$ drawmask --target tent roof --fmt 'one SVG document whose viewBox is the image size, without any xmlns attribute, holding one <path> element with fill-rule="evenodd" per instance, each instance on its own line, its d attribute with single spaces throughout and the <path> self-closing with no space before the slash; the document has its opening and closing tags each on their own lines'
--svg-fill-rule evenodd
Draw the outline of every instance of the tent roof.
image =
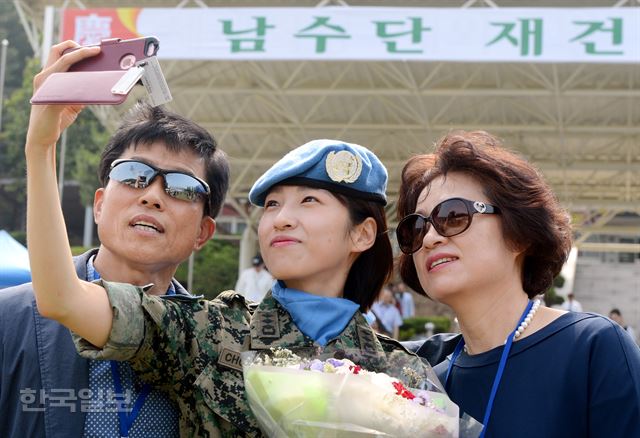
<svg viewBox="0 0 640 438">
<path fill-rule="evenodd" d="M 431 144 L 450 129 L 487 130 L 530 159 L 543 172 L 563 204 L 571 211 L 583 242 L 593 229 L 609 226 L 610 219 L 623 212 L 640 213 L 640 97 L 640 70 L 637 64 L 527 63 L 484 63 L 337 61 L 163 61 L 163 69 L 174 98 L 168 108 L 193 119 L 210 130 L 230 157 L 233 174 L 228 199 L 245 219 L 254 219 L 247 203 L 247 192 L 258 176 L 290 149 L 313 138 L 337 138 L 364 145 L 374 150 L 389 169 L 389 212 L 393 214 L 402 165 L 410 155 L 429 150 Z M 16 0 L 16 5 L 29 5 L 34 28 L 41 26 L 43 5 L 75 7 L 119 7 L 135 5 L 139 7 L 227 7 L 348 5 L 353 6 L 388 6 L 391 2 L 378 0 L 271 0 L 266 2 L 246 0 L 159 0 L 134 2 L 122 0 Z M 393 2 L 393 6 L 446 7 L 524 7 L 522 0 L 437 0 L 421 1 L 404 0 Z M 636 0 L 542 0 L 528 2 L 531 7 L 619 7 L 640 9 Z M 112 128 L 118 125 L 124 112 L 137 100 L 132 95 L 124 106 L 92 108 L 104 124 Z"/>
<path fill-rule="evenodd" d="M 8 233 L 4 230 L 0 230 L 0 288 L 7 287 L 24 283 L 31 281 L 31 277 L 30 270 L 28 253 L 27 249 L 17 241 Z"/>
</svg>

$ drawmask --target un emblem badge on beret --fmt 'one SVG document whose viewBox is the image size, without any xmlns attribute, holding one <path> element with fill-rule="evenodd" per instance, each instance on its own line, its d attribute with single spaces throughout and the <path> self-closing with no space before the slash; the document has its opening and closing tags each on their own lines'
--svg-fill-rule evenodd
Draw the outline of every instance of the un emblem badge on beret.
<svg viewBox="0 0 640 438">
<path fill-rule="evenodd" d="M 327 155 L 325 164 L 327 173 L 333 181 L 338 182 L 355 183 L 362 172 L 362 161 L 360 157 L 346 150 L 336 152 L 332 151 Z"/>
</svg>

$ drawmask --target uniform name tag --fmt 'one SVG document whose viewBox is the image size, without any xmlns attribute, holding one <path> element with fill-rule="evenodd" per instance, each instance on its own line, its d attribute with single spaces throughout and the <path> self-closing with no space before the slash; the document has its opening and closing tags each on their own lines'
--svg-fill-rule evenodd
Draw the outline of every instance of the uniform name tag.
<svg viewBox="0 0 640 438">
<path fill-rule="evenodd" d="M 280 338 L 279 323 L 277 313 L 277 309 L 272 311 L 263 311 L 255 313 L 253 318 L 258 333 L 260 337 L 265 338 Z"/>
<path fill-rule="evenodd" d="M 242 371 L 241 355 L 240 352 L 234 351 L 228 348 L 223 348 L 219 356 L 218 360 L 218 364 L 230 368 L 240 371 Z"/>
</svg>

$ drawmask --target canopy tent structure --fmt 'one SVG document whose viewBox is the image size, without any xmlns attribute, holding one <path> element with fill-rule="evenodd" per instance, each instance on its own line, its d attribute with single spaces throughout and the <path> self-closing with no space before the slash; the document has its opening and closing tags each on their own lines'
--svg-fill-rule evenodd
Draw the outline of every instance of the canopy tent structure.
<svg viewBox="0 0 640 438">
<path fill-rule="evenodd" d="M 0 288 L 4 288 L 30 282 L 31 280 L 30 266 L 27 248 L 14 239 L 9 233 L 4 230 L 0 230 Z"/>
<path fill-rule="evenodd" d="M 207 127 L 230 158 L 232 177 L 227 201 L 240 216 L 219 217 L 216 239 L 237 239 L 239 227 L 247 223 L 240 245 L 240 267 L 247 266 L 256 251 L 255 230 L 260 211 L 248 205 L 247 194 L 254 181 L 286 152 L 314 138 L 336 138 L 370 147 L 389 169 L 388 204 L 389 227 L 395 227 L 395 209 L 401 169 L 409 156 L 430 151 L 433 142 L 452 129 L 485 130 L 501 138 L 507 146 L 525 156 L 539 168 L 573 218 L 576 247 L 580 253 L 598 257 L 595 263 L 605 271 L 587 268 L 593 275 L 578 287 L 594 289 L 592 304 L 602 303 L 601 313 L 608 311 L 605 297 L 624 309 L 627 320 L 640 322 L 638 290 L 640 197 L 640 59 L 624 63 L 593 63 L 577 61 L 513 62 L 485 59 L 461 61 L 343 60 L 175 59 L 162 59 L 168 48 L 162 38 L 159 58 L 174 99 L 167 107 Z M 35 54 L 45 60 L 51 41 L 58 41 L 58 24 L 65 8 L 172 8 L 197 10 L 208 17 L 213 8 L 313 8 L 319 17 L 328 16 L 325 6 L 342 7 L 356 15 L 359 7 L 455 8 L 499 14 L 504 8 L 571 8 L 568 13 L 575 22 L 584 8 L 607 8 L 600 21 L 589 18 L 581 25 L 603 34 L 612 45 L 617 37 L 615 16 L 640 16 L 640 0 L 158 0 L 12 0 Z M 124 105 L 90 107 L 102 123 L 112 130 L 119 124 L 123 115 L 144 92 L 139 86 L 138 95 L 131 95 Z M 624 257 L 635 261 L 619 267 L 629 274 L 625 284 L 615 274 L 608 283 L 600 281 L 613 265 L 601 261 Z M 468 39 L 478 35 L 454 19 L 453 24 L 443 23 Z M 232 27 L 238 38 L 252 38 L 246 27 Z M 544 37 L 557 37 L 564 28 L 545 27 Z M 179 26 L 169 19 L 162 31 L 170 32 Z M 191 50 L 201 50 L 201 41 L 187 42 Z M 228 235 L 222 232 L 225 219 L 233 224 Z M 220 19 L 211 19 L 207 26 L 220 28 Z M 624 44 L 640 44 L 637 38 L 622 39 Z M 218 37 L 213 44 L 223 44 L 225 40 Z M 196 34 L 196 24 L 186 29 Z M 495 19 L 496 25 L 505 25 L 502 19 Z M 514 41 L 520 34 L 509 34 Z M 510 44 L 505 37 L 500 44 Z"/>
<path fill-rule="evenodd" d="M 174 99 L 167 107 L 194 120 L 210 130 L 230 157 L 232 176 L 228 201 L 249 225 L 244 237 L 250 237 L 259 212 L 247 203 L 247 193 L 255 179 L 287 151 L 314 138 L 336 138 L 370 147 L 389 168 L 389 216 L 392 228 L 402 165 L 410 155 L 429 151 L 433 142 L 451 129 L 483 129 L 502 138 L 507 145 L 529 158 L 544 174 L 562 202 L 573 214 L 578 248 L 591 251 L 640 252 L 640 243 L 612 243 L 594 237 L 613 234 L 628 235 L 635 224 L 624 227 L 613 219 L 622 214 L 640 215 L 640 70 L 637 63 L 529 62 L 493 62 L 306 60 L 206 60 L 190 59 L 162 60 L 162 41 L 159 57 Z M 393 2 L 378 0 L 38 0 L 13 0 L 37 55 L 47 56 L 42 40 L 57 41 L 57 30 L 53 30 L 64 8 L 208 8 L 315 7 L 319 14 L 325 6 L 341 6 L 357 13 L 357 7 L 372 6 L 455 8 L 484 8 L 494 10 L 527 6 L 537 8 L 599 8 L 624 9 L 629 14 L 640 13 L 639 0 L 539 0 L 526 5 L 520 0 L 402 0 Z M 125 105 L 91 108 L 105 126 L 114 129 L 138 96 L 130 96 Z M 245 250 L 247 262 L 255 250 Z"/>
</svg>

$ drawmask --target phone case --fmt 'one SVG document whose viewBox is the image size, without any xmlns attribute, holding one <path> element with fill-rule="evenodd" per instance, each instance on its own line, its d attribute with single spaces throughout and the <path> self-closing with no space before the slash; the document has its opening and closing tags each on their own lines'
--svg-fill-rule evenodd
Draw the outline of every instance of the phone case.
<svg viewBox="0 0 640 438">
<path fill-rule="evenodd" d="M 31 99 L 31 103 L 36 105 L 41 104 L 90 104 L 115 105 L 123 103 L 126 99 L 128 94 L 115 94 L 110 91 L 127 72 L 126 70 L 114 71 L 72 72 L 52 73 L 34 94 Z"/>
<path fill-rule="evenodd" d="M 159 48 L 159 42 L 157 38 L 153 37 L 143 37 L 133 39 L 123 40 L 116 38 L 102 40 L 100 44 L 102 50 L 98 55 L 84 59 L 72 65 L 68 71 L 107 71 L 126 70 L 132 67 L 139 61 L 152 56 L 156 55 Z M 64 50 L 63 54 L 77 50 L 78 48 Z"/>
</svg>

